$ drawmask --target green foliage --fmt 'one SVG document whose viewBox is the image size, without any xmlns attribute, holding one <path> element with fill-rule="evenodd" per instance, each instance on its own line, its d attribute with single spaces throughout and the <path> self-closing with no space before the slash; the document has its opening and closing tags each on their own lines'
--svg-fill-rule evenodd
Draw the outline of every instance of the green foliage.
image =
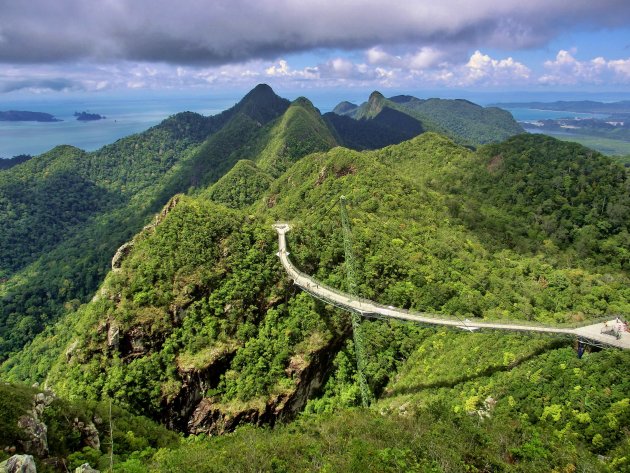
<svg viewBox="0 0 630 473">
<path fill-rule="evenodd" d="M 483 227 L 498 234 L 518 245 L 539 244 L 548 237 L 561 248 L 572 247 L 581 258 L 628 269 L 630 261 L 627 251 L 630 233 L 630 180 L 626 171 L 611 159 L 575 144 L 522 134 L 499 145 L 490 145 L 479 152 L 487 164 L 487 171 L 476 175 L 468 182 L 476 188 L 482 208 L 473 219 L 467 218 L 465 206 L 462 215 L 468 224 Z M 488 203 L 507 214 L 505 219 L 497 218 L 496 210 L 486 211 Z"/>
<path fill-rule="evenodd" d="M 122 447 L 119 469 L 169 471 L 257 471 L 538 471 L 607 470 L 594 456 L 601 453 L 621 469 L 628 450 L 624 426 L 630 421 L 625 353 L 589 354 L 579 361 L 562 340 L 501 334 L 458 333 L 376 321 L 364 322 L 367 379 L 379 400 L 375 412 L 351 410 L 358 400 L 354 347 L 348 339 L 349 316 L 294 289 L 277 260 L 273 221 L 292 221 L 288 242 L 294 264 L 333 287 L 347 289 L 342 235 L 337 206 L 340 194 L 347 196 L 358 293 L 383 303 L 464 318 L 525 319 L 556 323 L 582 321 L 601 316 L 629 315 L 628 242 L 628 174 L 619 164 L 581 147 L 538 136 L 521 136 L 472 152 L 433 132 L 375 152 L 356 152 L 334 146 L 338 138 L 309 103 L 300 98 L 281 116 L 262 113 L 255 105 L 263 98 L 284 107 L 262 86 L 242 104 L 204 124 L 213 133 L 203 143 L 188 147 L 157 187 L 134 182 L 128 197 L 121 183 L 103 185 L 127 197 L 135 212 L 119 209 L 95 217 L 89 245 L 106 229 L 138 228 L 151 208 L 172 190 L 195 188 L 194 196 L 175 196 L 155 222 L 137 235 L 118 269 L 109 273 L 93 301 L 83 305 L 98 280 L 67 289 L 68 310 L 61 321 L 3 366 L 14 377 L 48 377 L 47 382 L 68 399 L 114 400 L 121 406 L 186 429 L 193 389 L 204 394 L 214 410 L 228 416 L 245 412 L 265 423 L 272 408 L 288 406 L 329 368 L 333 368 L 318 397 L 307 405 L 313 416 L 271 431 L 245 428 L 223 438 L 189 440 L 177 451 L 162 450 L 132 429 L 114 440 Z M 20 274 L 25 277 L 38 267 L 54 281 L 29 295 L 33 301 L 7 299 L 9 320 L 27 339 L 51 320 L 42 316 L 50 288 L 61 289 L 63 278 L 39 261 Z M 68 442 L 55 447 L 80 459 L 95 453 L 80 450 L 62 422 L 52 429 Z M 376 95 L 363 111 L 374 121 L 390 104 Z M 179 128 L 198 136 L 193 117 L 188 115 Z M 215 188 L 202 189 L 244 158 Z M 0 332 L 5 349 L 20 345 Z M 69 248 L 49 252 L 62 261 Z M 65 241 L 78 244 L 81 232 Z M 260 170 L 278 177 L 272 182 Z"/>
<path fill-rule="evenodd" d="M 8 446 L 17 446 L 18 441 L 24 439 L 24 434 L 18 427 L 18 419 L 28 411 L 32 406 L 33 396 L 37 390 L 25 386 L 0 382 L 0 450 Z"/>
<path fill-rule="evenodd" d="M 519 460 L 544 460 L 544 465 L 538 468 L 551 470 L 554 458 L 549 446 L 555 444 L 568 450 L 568 444 L 593 456 L 627 449 L 627 435 L 620 427 L 629 421 L 628 378 L 621 372 L 628 361 L 628 353 L 611 350 L 587 354 L 579 360 L 572 349 L 548 350 L 550 342 L 538 337 L 533 345 L 528 337 L 494 334 L 453 335 L 441 330 L 422 342 L 386 389 L 386 396 L 380 404 L 382 410 L 394 412 L 403 409 L 411 412 L 436 403 L 444 405 L 444 409 L 479 417 L 491 434 L 502 425 L 510 424 L 515 438 L 520 437 L 521 446 L 512 448 L 509 453 Z M 507 358 L 513 360 L 506 364 L 501 359 L 507 353 L 513 353 Z"/>
<path fill-rule="evenodd" d="M 370 154 L 335 150 L 326 155 L 301 161 L 270 188 L 277 204 L 269 211 L 276 220 L 295 219 L 295 228 L 289 236 L 295 262 L 304 272 L 313 273 L 337 287 L 343 288 L 341 237 L 337 214 L 330 212 L 323 217 L 307 215 L 318 210 L 325 213 L 342 193 L 350 196 L 359 294 L 386 304 L 468 317 L 519 318 L 556 322 L 579 320 L 608 314 L 627 313 L 628 287 L 623 230 L 605 245 L 606 259 L 585 259 L 589 250 L 574 243 L 561 248 L 532 232 L 531 214 L 502 202 L 502 195 L 511 195 L 508 179 L 516 185 L 518 177 L 509 172 L 499 187 L 490 187 L 493 177 L 484 154 L 474 154 L 442 137 L 426 133 L 414 140 Z M 610 202 L 624 202 L 624 174 L 618 174 Z M 604 158 L 592 164 L 604 175 L 609 164 L 614 174 L 624 170 Z M 483 214 L 494 216 L 482 226 Z M 595 190 L 603 198 L 607 190 Z M 547 145 L 562 147 L 560 142 Z M 305 213 L 308 221 L 300 222 Z"/>
<path fill-rule="evenodd" d="M 108 402 L 67 401 L 56 397 L 39 415 L 39 420 L 46 425 L 46 435 L 50 457 L 66 458 L 72 469 L 86 462 L 96 467 L 108 457 L 110 433 L 109 429 L 110 419 Z M 114 405 L 111 417 L 114 445 L 117 461 L 144 456 L 151 455 L 156 449 L 174 447 L 180 442 L 178 436 L 145 417 L 135 416 Z M 30 439 L 27 433 L 18 428 L 18 419 L 22 416 L 32 414 L 35 396 L 42 391 L 19 384 L 0 383 L 0 448 L 15 446 L 22 452 L 22 442 Z M 85 446 L 86 439 L 81 431 L 81 426 L 95 426 L 100 442 L 100 450 Z"/>
<path fill-rule="evenodd" d="M 286 369 L 292 364 L 295 368 L 300 368 L 299 364 L 304 364 L 314 351 L 325 347 L 331 337 L 326 325 L 328 321 L 314 310 L 313 301 L 305 294 L 292 299 L 288 307 L 280 305 L 277 310 L 272 309 L 267 311 L 255 337 L 246 342 L 243 348 L 237 351 L 229 370 L 225 374 L 219 387 L 223 400 L 228 401 L 235 399 L 243 401 L 266 396 L 271 391 L 290 391 L 296 381 L 291 374 L 287 377 Z"/>
<path fill-rule="evenodd" d="M 270 391 L 281 392 L 293 390 L 297 380 L 286 369 L 292 363 L 298 369 L 308 363 L 310 354 L 322 348 L 342 330 L 335 314 L 313 310 L 313 300 L 303 294 L 284 305 L 274 306 L 287 297 L 284 285 L 276 286 L 282 275 L 273 251 L 275 240 L 270 227 L 249 221 L 238 213 L 204 200 L 181 197 L 159 225 L 146 231 L 135 239 L 132 253 L 124 260 L 121 270 L 109 276 L 103 294 L 118 294 L 116 303 L 106 296 L 80 310 L 74 317 L 77 323 L 68 340 L 76 340 L 68 365 L 66 357 L 60 356 L 49 376 L 59 392 L 67 396 L 97 399 L 111 396 L 123 405 L 137 412 L 147 412 L 157 416 L 176 397 L 187 371 L 193 367 L 204 370 L 218 362 L 224 367 L 216 369 L 215 380 L 211 388 L 225 403 L 233 400 L 248 401 L 265 395 Z M 107 326 L 119 329 L 121 342 L 112 349 L 107 344 Z M 100 329 L 85 329 L 99 323 Z"/>
<path fill-rule="evenodd" d="M 324 115 L 326 121 L 339 137 L 340 143 L 349 148 L 358 150 L 367 149 L 376 149 L 401 142 L 411 138 L 423 132 L 422 124 L 417 120 L 399 111 L 386 107 L 382 112 L 372 119 L 364 120 L 358 120 L 331 112 Z"/>
<path fill-rule="evenodd" d="M 59 147 L 49 153 L 2 173 L 0 181 L 0 361 L 17 351 L 62 315 L 90 298 L 106 274 L 112 256 L 120 245 L 131 238 L 174 194 L 214 182 L 232 167 L 253 139 L 257 139 L 261 126 L 284 112 L 290 102 L 275 95 L 269 87 L 261 85 L 230 109 L 211 118 L 188 112 L 178 114 L 145 132 L 122 139 L 95 152 L 87 153 L 72 147 Z M 18 378 L 36 380 L 41 372 L 24 376 L 23 369 Z"/>
<path fill-rule="evenodd" d="M 0 218 L 2 222 L 0 260 L 0 360 L 24 345 L 66 310 L 86 301 L 105 275 L 115 250 L 140 229 L 148 217 L 158 210 L 172 195 L 173 183 L 179 171 L 178 162 L 189 158 L 187 149 L 196 143 L 204 118 L 196 114 L 182 114 L 183 123 L 177 124 L 178 118 L 174 117 L 143 133 L 126 138 L 92 153 L 86 153 L 73 147 L 63 146 L 2 173 L 0 180 Z"/>
<path fill-rule="evenodd" d="M 233 168 L 220 179 L 209 189 L 208 194 L 209 198 L 214 201 L 225 205 L 232 208 L 242 208 L 252 204 L 259 199 L 268 188 L 273 179 L 266 173 L 260 170 L 253 161 L 241 160 L 236 163 Z"/>
<path fill-rule="evenodd" d="M 611 471 L 580 445 L 572 449 L 563 442 L 544 430 L 540 434 L 514 433 L 511 425 L 494 423 L 490 429 L 473 417 L 446 410 L 444 405 L 434 404 L 414 414 L 386 414 L 373 411 L 349 409 L 326 415 L 304 416 L 292 424 L 276 426 L 273 430 L 248 427 L 241 428 L 232 435 L 207 438 L 191 438 L 177 450 L 160 450 L 154 456 L 146 471 L 157 472 L 177 471 L 230 472 L 280 471 L 287 472 L 435 472 L 494 471 L 526 472 L 537 471 L 576 471 L 578 467 L 588 471 Z"/>
<path fill-rule="evenodd" d="M 5 170 L 29 160 L 33 157 L 30 155 L 21 154 L 23 155 L 18 155 L 11 158 L 0 158 L 0 171 Z"/>
<path fill-rule="evenodd" d="M 0 277 L 7 277 L 34 260 L 41 254 L 47 252 L 95 215 L 110 209 L 120 204 L 120 198 L 112 192 L 76 173 L 65 169 L 51 169 L 51 164 L 63 161 L 75 162 L 85 158 L 85 153 L 78 149 L 66 146 L 57 148 L 33 161 L 0 174 Z"/>
<path fill-rule="evenodd" d="M 271 124 L 268 134 L 263 134 L 254 150 L 255 154 L 247 157 L 254 160 L 260 168 L 276 178 L 285 171 L 296 161 L 306 155 L 320 151 L 326 151 L 337 145 L 337 141 L 322 118 L 319 112 L 308 99 L 302 97 L 295 100 L 281 118 Z"/>
<path fill-rule="evenodd" d="M 422 119 L 426 116 L 440 127 L 448 131 L 449 135 L 464 143 L 481 144 L 499 142 L 512 136 L 524 132 L 522 128 L 507 111 L 494 107 L 485 108 L 465 100 L 451 100 L 433 98 L 426 100 L 413 100 L 397 105 Z"/>
<path fill-rule="evenodd" d="M 414 325 L 397 322 L 386 323 L 365 321 L 360 325 L 363 336 L 365 359 L 365 375 L 372 394 L 375 398 L 379 398 L 393 373 L 397 373 L 417 345 L 432 332 Z M 321 394 L 306 405 L 305 412 L 312 413 L 332 412 L 341 408 L 355 407 L 361 405 L 356 358 L 352 339 L 348 339 L 342 350 L 338 352 L 333 362 L 333 369 L 332 374 L 325 384 Z"/>
<path fill-rule="evenodd" d="M 398 96 L 387 99 L 378 92 L 372 92 L 368 101 L 358 107 L 338 106 L 333 113 L 351 117 L 359 121 L 378 122 L 388 130 L 405 130 L 411 134 L 406 139 L 410 138 L 426 130 L 446 134 L 459 143 L 476 145 L 503 141 L 509 137 L 524 132 L 508 111 L 493 107 L 485 108 L 465 100 L 450 100 L 433 98 L 424 100 L 409 96 Z M 349 124 L 341 119 L 333 122 L 340 125 L 340 129 L 347 132 Z M 361 136 L 358 131 L 348 135 L 348 142 L 352 142 Z M 388 144 L 399 142 L 394 139 Z"/>
</svg>

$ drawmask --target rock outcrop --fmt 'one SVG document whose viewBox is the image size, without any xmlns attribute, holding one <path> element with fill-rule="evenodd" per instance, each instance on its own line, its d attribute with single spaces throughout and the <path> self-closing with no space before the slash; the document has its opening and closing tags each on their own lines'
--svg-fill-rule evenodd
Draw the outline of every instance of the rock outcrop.
<svg viewBox="0 0 630 473">
<path fill-rule="evenodd" d="M 74 470 L 74 473 L 100 473 L 100 471 L 93 468 L 88 464 L 90 463 L 85 463 L 78 467 Z"/>
<path fill-rule="evenodd" d="M 125 258 L 130 254 L 134 246 L 134 240 L 125 243 L 119 247 L 112 259 L 111 266 L 113 271 L 119 271 Z M 180 201 L 180 196 L 176 195 L 170 199 L 160 212 L 155 218 L 153 222 L 147 225 L 143 228 L 143 232 L 150 231 L 156 227 Z"/>
<path fill-rule="evenodd" d="M 82 443 L 85 447 L 86 446 L 90 447 L 96 450 L 100 450 L 100 442 L 99 433 L 95 425 L 91 422 L 85 422 L 81 421 L 77 418 L 75 418 L 72 425 L 73 429 L 80 434 Z"/>
<path fill-rule="evenodd" d="M 120 269 L 122 265 L 123 260 L 129 255 L 134 245 L 133 241 L 129 241 L 120 246 L 113 257 L 111 263 L 112 271 L 116 271 Z"/>
<path fill-rule="evenodd" d="M 302 410 L 310 396 L 323 385 L 328 370 L 335 355 L 343 342 L 342 337 L 309 354 L 310 361 L 306 361 L 301 357 L 294 357 L 290 362 L 286 372 L 293 377 L 295 388 L 291 391 L 270 397 L 262 406 L 247 407 L 236 411 L 232 411 L 224 405 L 216 402 L 213 398 L 203 398 L 192 413 L 189 419 L 186 431 L 192 434 L 204 433 L 218 435 L 232 431 L 239 425 L 246 423 L 257 425 L 274 425 L 277 420 L 289 420 Z"/>
<path fill-rule="evenodd" d="M 4 462 L 0 463 L 0 473 L 37 473 L 36 466 L 33 456 L 29 455 L 14 455 Z"/>
<path fill-rule="evenodd" d="M 21 442 L 23 448 L 25 452 L 41 457 L 45 457 L 48 453 L 47 425 L 40 419 L 44 411 L 54 400 L 54 395 L 50 392 L 40 392 L 34 396 L 32 409 L 18 419 L 18 427 L 26 434 L 26 439 Z"/>
</svg>

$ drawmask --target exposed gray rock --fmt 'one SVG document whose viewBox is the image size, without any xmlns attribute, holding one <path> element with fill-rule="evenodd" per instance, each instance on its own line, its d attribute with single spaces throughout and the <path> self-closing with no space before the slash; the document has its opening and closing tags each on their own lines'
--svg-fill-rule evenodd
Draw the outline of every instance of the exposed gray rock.
<svg viewBox="0 0 630 473">
<path fill-rule="evenodd" d="M 5 473 L 37 473 L 36 466 L 33 456 L 29 455 L 15 455 L 4 462 L 0 463 L 0 472 Z"/>
<path fill-rule="evenodd" d="M 100 471 L 92 468 L 89 464 L 90 463 L 86 463 L 74 469 L 74 473 L 100 473 Z"/>
<path fill-rule="evenodd" d="M 18 427 L 27 435 L 27 439 L 20 441 L 24 450 L 37 456 L 40 457 L 46 456 L 48 452 L 47 433 L 47 426 L 33 415 L 23 415 L 18 420 Z"/>
<path fill-rule="evenodd" d="M 130 253 L 134 245 L 133 241 L 124 243 L 121 247 L 119 247 L 112 259 L 111 267 L 112 265 L 112 271 L 120 270 L 123 261 Z"/>
<path fill-rule="evenodd" d="M 118 348 L 120 337 L 120 330 L 117 324 L 111 322 L 109 325 L 107 333 L 107 344 L 109 348 L 119 349 Z"/>
<path fill-rule="evenodd" d="M 213 398 L 205 398 L 201 399 L 189 416 L 186 431 L 193 434 L 205 433 L 212 435 L 221 435 L 232 431 L 239 425 L 246 424 L 262 425 L 266 424 L 274 425 L 276 421 L 290 420 L 300 412 L 313 392 L 322 386 L 328 369 L 343 340 L 341 336 L 323 347 L 310 353 L 308 360 L 301 356 L 294 356 L 285 371 L 287 375 L 293 377 L 294 390 L 270 397 L 263 407 L 248 407 L 236 412 L 224 412 L 224 407 Z"/>
<path fill-rule="evenodd" d="M 26 439 L 21 441 L 24 451 L 35 455 L 42 458 L 48 454 L 47 427 L 41 419 L 40 419 L 46 407 L 50 405 L 54 399 L 53 392 L 47 391 L 34 394 L 32 409 L 18 419 L 18 426 L 26 435 Z"/>
<path fill-rule="evenodd" d="M 65 354 L 67 363 L 68 362 L 70 362 L 74 353 L 74 352 L 78 346 L 79 342 L 78 340 L 75 340 L 66 350 Z"/>
<path fill-rule="evenodd" d="M 79 432 L 81 437 L 82 443 L 83 445 L 99 450 L 100 448 L 100 442 L 99 433 L 95 426 L 92 422 L 86 422 L 81 421 L 77 418 L 75 418 L 73 424 L 73 429 Z"/>
</svg>

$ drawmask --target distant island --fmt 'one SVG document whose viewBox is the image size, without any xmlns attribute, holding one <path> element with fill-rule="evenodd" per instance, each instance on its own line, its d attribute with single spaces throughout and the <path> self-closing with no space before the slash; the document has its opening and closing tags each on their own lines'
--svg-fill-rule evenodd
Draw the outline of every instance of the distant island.
<svg viewBox="0 0 630 473">
<path fill-rule="evenodd" d="M 78 121 L 94 121 L 104 119 L 107 117 L 94 113 L 91 113 L 84 111 L 80 112 L 75 112 L 74 115 Z"/>
<path fill-rule="evenodd" d="M 59 119 L 48 113 L 41 112 L 21 111 L 9 110 L 11 111 L 0 111 L 0 121 L 11 121 L 15 122 L 22 121 L 49 122 L 56 122 L 63 121 Z"/>
</svg>

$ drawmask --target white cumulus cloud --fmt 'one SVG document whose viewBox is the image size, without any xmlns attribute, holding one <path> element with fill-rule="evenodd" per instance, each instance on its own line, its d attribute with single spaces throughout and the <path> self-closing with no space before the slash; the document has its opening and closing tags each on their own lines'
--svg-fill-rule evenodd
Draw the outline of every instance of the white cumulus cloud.
<svg viewBox="0 0 630 473">
<path fill-rule="evenodd" d="M 589 84 L 598 84 L 606 82 L 615 83 L 626 83 L 630 82 L 630 58 L 626 59 L 606 59 L 602 57 L 597 57 L 587 60 L 579 60 L 575 57 L 576 51 L 560 50 L 554 59 L 545 61 L 544 66 L 546 73 L 539 78 L 540 83 L 548 85 L 566 85 Z"/>
</svg>

